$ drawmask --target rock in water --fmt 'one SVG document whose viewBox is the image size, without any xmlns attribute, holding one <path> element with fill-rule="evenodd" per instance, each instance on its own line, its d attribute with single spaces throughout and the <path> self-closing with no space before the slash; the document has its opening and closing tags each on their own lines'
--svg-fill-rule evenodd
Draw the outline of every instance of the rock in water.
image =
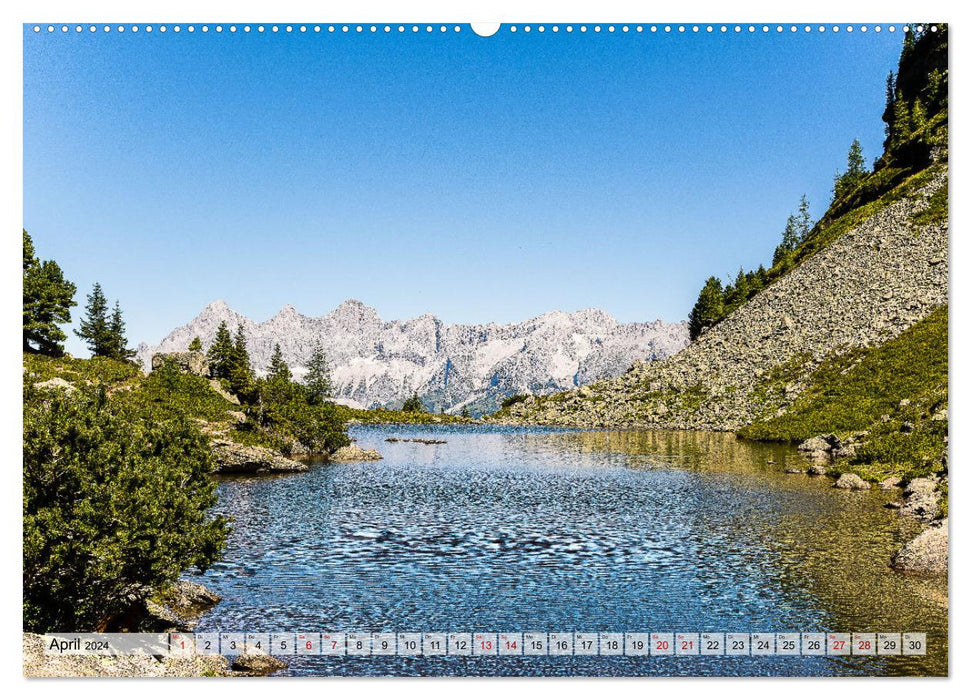
<svg viewBox="0 0 971 700">
<path fill-rule="evenodd" d="M 275 657 L 264 654 L 244 654 L 236 657 L 233 661 L 231 667 L 233 671 L 253 675 L 266 675 L 287 668 L 288 664 L 282 660 Z"/>
<path fill-rule="evenodd" d="M 223 599 L 219 595 L 200 584 L 184 580 L 179 580 L 164 594 L 163 598 L 167 605 L 180 615 L 184 617 L 191 617 L 199 614 L 219 603 Z"/>
<path fill-rule="evenodd" d="M 944 519 L 928 528 L 901 548 L 891 559 L 891 566 L 897 570 L 921 573 L 942 574 L 948 571 L 948 520 Z"/>
<path fill-rule="evenodd" d="M 871 485 L 855 474 L 846 473 L 841 475 L 834 485 L 835 488 L 851 490 L 869 490 Z"/>
<path fill-rule="evenodd" d="M 375 461 L 383 459 L 378 451 L 373 449 L 363 449 L 354 444 L 340 448 L 330 455 L 330 460 L 337 462 L 352 462 Z"/>
<path fill-rule="evenodd" d="M 131 612 L 137 619 L 136 626 L 139 631 L 152 632 L 184 632 L 193 630 L 202 614 L 221 601 L 221 597 L 200 584 L 184 580 L 180 580 L 150 598 L 145 600 Z"/>
<path fill-rule="evenodd" d="M 799 444 L 797 450 L 805 452 L 825 452 L 829 450 L 830 446 L 822 436 L 815 436 L 817 437 L 810 438 Z"/>
<path fill-rule="evenodd" d="M 250 473 L 291 472 L 304 471 L 308 469 L 307 465 L 285 457 L 267 448 L 258 446 L 247 446 L 223 439 L 213 439 L 210 444 L 217 462 L 216 473 Z"/>
</svg>

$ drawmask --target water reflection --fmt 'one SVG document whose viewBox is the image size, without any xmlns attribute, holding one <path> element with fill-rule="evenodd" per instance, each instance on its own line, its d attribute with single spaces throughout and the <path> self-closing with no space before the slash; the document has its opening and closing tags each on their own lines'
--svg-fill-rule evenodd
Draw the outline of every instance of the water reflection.
<svg viewBox="0 0 971 700">
<path fill-rule="evenodd" d="M 932 655 L 925 658 L 782 659 L 774 658 L 467 660 L 453 658 L 345 660 L 309 657 L 295 661 L 292 673 L 380 674 L 640 674 L 795 675 L 946 673 L 946 582 L 910 578 L 891 572 L 885 563 L 913 526 L 880 507 L 885 493 L 850 493 L 828 488 L 828 480 L 782 473 L 800 457 L 789 448 L 742 442 L 727 434 L 668 432 L 568 432 L 495 429 L 368 427 L 354 431 L 362 447 L 377 447 L 386 458 L 376 463 L 314 466 L 308 473 L 273 479 L 231 479 L 220 483 L 222 509 L 237 521 L 225 559 L 200 580 L 224 595 L 224 601 L 201 622 L 200 630 L 550 630 L 927 631 Z M 384 443 L 384 437 L 427 435 L 431 430 L 447 444 Z"/>
</svg>

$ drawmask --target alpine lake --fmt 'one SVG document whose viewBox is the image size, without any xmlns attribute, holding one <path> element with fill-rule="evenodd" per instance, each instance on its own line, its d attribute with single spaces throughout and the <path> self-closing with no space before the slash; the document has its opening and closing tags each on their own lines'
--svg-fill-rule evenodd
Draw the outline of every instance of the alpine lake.
<svg viewBox="0 0 971 700">
<path fill-rule="evenodd" d="M 896 573 L 887 565 L 893 552 L 919 531 L 919 525 L 882 506 L 897 497 L 893 492 L 834 490 L 831 478 L 783 473 L 786 467 L 807 465 L 793 447 L 739 441 L 733 434 L 659 431 L 575 431 L 503 426 L 352 426 L 351 435 L 361 447 L 379 449 L 384 460 L 360 463 L 314 463 L 307 472 L 282 476 L 220 478 L 218 511 L 233 518 L 233 532 L 222 559 L 197 580 L 224 597 L 199 623 L 196 632 L 925 632 L 928 652 L 922 656 L 290 656 L 283 675 L 584 676 L 901 676 L 947 675 L 947 580 Z M 385 441 L 388 437 L 444 440 L 443 444 Z"/>
</svg>

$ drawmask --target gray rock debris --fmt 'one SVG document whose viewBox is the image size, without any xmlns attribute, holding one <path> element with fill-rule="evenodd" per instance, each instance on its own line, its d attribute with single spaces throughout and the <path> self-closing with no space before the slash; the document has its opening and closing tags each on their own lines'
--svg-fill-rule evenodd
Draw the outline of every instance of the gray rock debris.
<svg viewBox="0 0 971 700">
<path fill-rule="evenodd" d="M 948 519 L 935 523 L 901 548 L 891 559 L 891 566 L 897 570 L 920 573 L 935 574 L 943 574 L 948 572 Z"/>
</svg>

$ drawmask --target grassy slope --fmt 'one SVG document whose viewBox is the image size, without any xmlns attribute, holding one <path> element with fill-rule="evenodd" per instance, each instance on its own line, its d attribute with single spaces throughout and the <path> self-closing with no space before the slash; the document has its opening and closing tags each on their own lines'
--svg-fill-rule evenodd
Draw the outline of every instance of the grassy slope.
<svg viewBox="0 0 971 700">
<path fill-rule="evenodd" d="M 808 387 L 782 416 L 757 421 L 739 431 L 739 436 L 761 440 L 800 441 L 819 434 L 832 432 L 843 437 L 869 430 L 865 443 L 855 456 L 838 465 L 840 471 L 852 471 L 871 481 L 895 474 L 907 479 L 926 475 L 941 468 L 939 459 L 946 450 L 948 385 L 948 307 L 943 306 L 893 340 L 878 347 L 857 350 L 827 359 L 809 378 Z M 902 432 L 904 422 L 913 425 L 913 432 Z M 788 377 L 778 376 L 774 380 L 785 383 Z"/>
</svg>

